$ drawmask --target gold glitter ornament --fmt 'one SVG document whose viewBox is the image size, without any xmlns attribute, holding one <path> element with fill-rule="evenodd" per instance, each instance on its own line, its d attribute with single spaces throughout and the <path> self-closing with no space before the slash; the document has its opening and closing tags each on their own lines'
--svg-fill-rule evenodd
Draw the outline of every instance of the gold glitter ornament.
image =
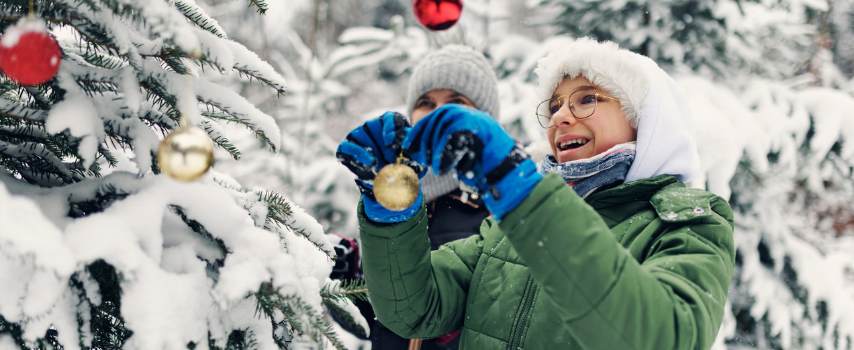
<svg viewBox="0 0 854 350">
<path fill-rule="evenodd" d="M 393 164 L 386 165 L 379 171 L 374 180 L 373 192 L 378 203 L 387 209 L 394 211 L 401 211 L 411 206 L 417 199 L 419 192 L 419 179 L 415 171 L 409 166 L 402 164 L 403 157 L 398 157 L 397 162 Z"/>
<path fill-rule="evenodd" d="M 181 126 L 160 142 L 157 152 L 157 161 L 161 171 L 173 179 L 187 182 L 196 180 L 207 172 L 213 163 L 213 143 L 205 132 L 199 128 L 188 126 Z"/>
</svg>

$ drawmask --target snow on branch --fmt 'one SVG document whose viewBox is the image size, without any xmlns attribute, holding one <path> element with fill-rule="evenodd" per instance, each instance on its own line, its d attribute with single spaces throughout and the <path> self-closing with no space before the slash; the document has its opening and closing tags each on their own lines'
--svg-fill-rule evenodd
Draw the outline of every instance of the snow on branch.
<svg viewBox="0 0 854 350">
<path fill-rule="evenodd" d="M 210 327 L 215 339 L 226 339 L 233 319 L 252 318 L 254 313 L 241 307 L 245 300 L 268 288 L 299 299 L 297 312 L 287 317 L 306 317 L 310 322 L 308 332 L 325 329 L 313 310 L 321 310 L 321 285 L 331 271 L 332 261 L 311 242 L 288 231 L 272 232 L 263 228 L 267 219 L 251 220 L 245 208 L 247 196 L 254 196 L 251 191 L 243 192 L 246 196 L 236 196 L 215 183 L 180 184 L 161 177 L 140 181 L 125 173 L 115 173 L 99 181 L 89 181 L 48 191 L 14 182 L 11 178 L 0 179 L 0 205 L 11 205 L 15 210 L 0 210 L 0 216 L 21 213 L 15 220 L 1 220 L 14 225 L 0 233 L 0 259 L 10 271 L 1 276 L 17 279 L 15 283 L 4 283 L 7 289 L 0 300 L 0 311 L 6 319 L 22 326 L 28 339 L 32 340 L 43 335 L 50 324 L 42 319 L 47 315 L 69 320 L 69 325 L 75 325 L 76 305 L 64 302 L 73 272 L 102 260 L 114 268 L 122 293 L 121 316 L 133 335 L 127 340 L 135 347 L 146 349 L 181 348 L 189 342 L 206 343 Z M 72 203 L 82 203 L 111 192 L 124 194 L 103 209 L 72 220 L 64 219 L 64 211 L 73 207 Z M 196 224 L 202 235 L 175 216 L 172 206 L 179 208 L 182 216 Z M 64 337 L 77 338 L 76 325 L 60 329 Z M 18 234 L 24 230 L 28 232 L 38 223 L 38 233 L 47 237 Z M 42 213 L 29 197 L 39 202 L 39 207 L 58 208 L 50 213 Z M 314 228 L 320 225 L 296 221 L 311 219 L 295 217 L 292 222 Z M 6 185 L 21 199 L 8 199 Z M 219 261 L 215 274 L 210 275 L 211 262 Z M 261 213 L 269 212 L 262 207 L 267 203 L 256 198 Z"/>
<path fill-rule="evenodd" d="M 193 80 L 193 86 L 194 92 L 200 102 L 211 106 L 241 121 L 241 124 L 245 125 L 251 129 L 259 140 L 262 140 L 269 148 L 274 150 L 278 148 L 281 136 L 278 126 L 273 118 L 260 110 L 242 97 L 228 88 L 208 82 L 204 80 Z"/>
<path fill-rule="evenodd" d="M 211 18 L 205 11 L 196 4 L 194 0 L 176 0 L 175 3 L 176 8 L 187 18 L 199 27 L 215 35 L 220 38 L 227 38 L 227 35 L 224 30 L 215 19 Z"/>
</svg>

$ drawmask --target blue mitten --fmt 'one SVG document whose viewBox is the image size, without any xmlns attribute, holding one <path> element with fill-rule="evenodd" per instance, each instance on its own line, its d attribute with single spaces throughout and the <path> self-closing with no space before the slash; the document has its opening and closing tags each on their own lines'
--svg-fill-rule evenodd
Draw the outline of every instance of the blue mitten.
<svg viewBox="0 0 854 350">
<path fill-rule="evenodd" d="M 432 168 L 435 173 L 442 174 L 454 169 L 460 181 L 478 190 L 491 214 L 499 220 L 507 213 L 518 206 L 542 178 L 541 174 L 537 172 L 536 165 L 496 121 L 484 112 L 456 104 L 447 104 L 437 109 L 416 124 L 403 142 L 404 154 L 411 159 Z"/>
<path fill-rule="evenodd" d="M 376 201 L 373 191 L 373 181 L 377 173 L 383 166 L 395 162 L 398 155 L 401 151 L 401 144 L 411 128 L 406 118 L 399 113 L 387 112 L 379 117 L 368 121 L 352 130 L 338 147 L 336 156 L 340 162 L 356 175 L 356 182 L 362 194 L 362 200 L 363 208 L 367 217 L 374 222 L 391 223 L 406 221 L 417 213 L 423 201 L 423 196 L 420 192 L 415 202 L 412 206 L 401 211 L 393 211 L 385 208 Z M 421 165 L 411 161 L 406 164 L 411 166 L 420 174 L 424 173 Z"/>
</svg>

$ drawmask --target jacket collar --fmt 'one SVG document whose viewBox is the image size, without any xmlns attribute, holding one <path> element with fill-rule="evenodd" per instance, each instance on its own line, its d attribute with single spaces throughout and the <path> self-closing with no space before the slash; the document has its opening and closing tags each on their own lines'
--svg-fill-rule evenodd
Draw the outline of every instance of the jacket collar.
<svg viewBox="0 0 854 350">
<path fill-rule="evenodd" d="M 649 178 L 628 182 L 612 187 L 595 192 L 588 196 L 586 200 L 590 205 L 597 209 L 617 205 L 640 201 L 645 202 L 649 201 L 652 196 L 663 188 L 671 185 L 679 183 L 678 178 L 672 175 L 660 175 Z M 680 187 L 685 185 L 680 183 Z"/>
</svg>

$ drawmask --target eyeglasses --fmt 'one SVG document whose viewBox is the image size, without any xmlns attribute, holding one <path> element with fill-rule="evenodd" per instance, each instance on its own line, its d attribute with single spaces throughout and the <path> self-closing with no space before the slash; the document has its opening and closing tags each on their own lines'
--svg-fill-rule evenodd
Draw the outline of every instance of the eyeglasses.
<svg viewBox="0 0 854 350">
<path fill-rule="evenodd" d="M 569 95 L 555 96 L 538 104 L 536 112 L 538 121 L 541 127 L 548 128 L 552 126 L 551 123 L 552 116 L 568 103 L 570 112 L 577 119 L 584 119 L 594 115 L 598 102 L 614 101 L 618 101 L 617 98 L 606 95 L 587 89 L 582 89 L 574 92 Z"/>
</svg>

